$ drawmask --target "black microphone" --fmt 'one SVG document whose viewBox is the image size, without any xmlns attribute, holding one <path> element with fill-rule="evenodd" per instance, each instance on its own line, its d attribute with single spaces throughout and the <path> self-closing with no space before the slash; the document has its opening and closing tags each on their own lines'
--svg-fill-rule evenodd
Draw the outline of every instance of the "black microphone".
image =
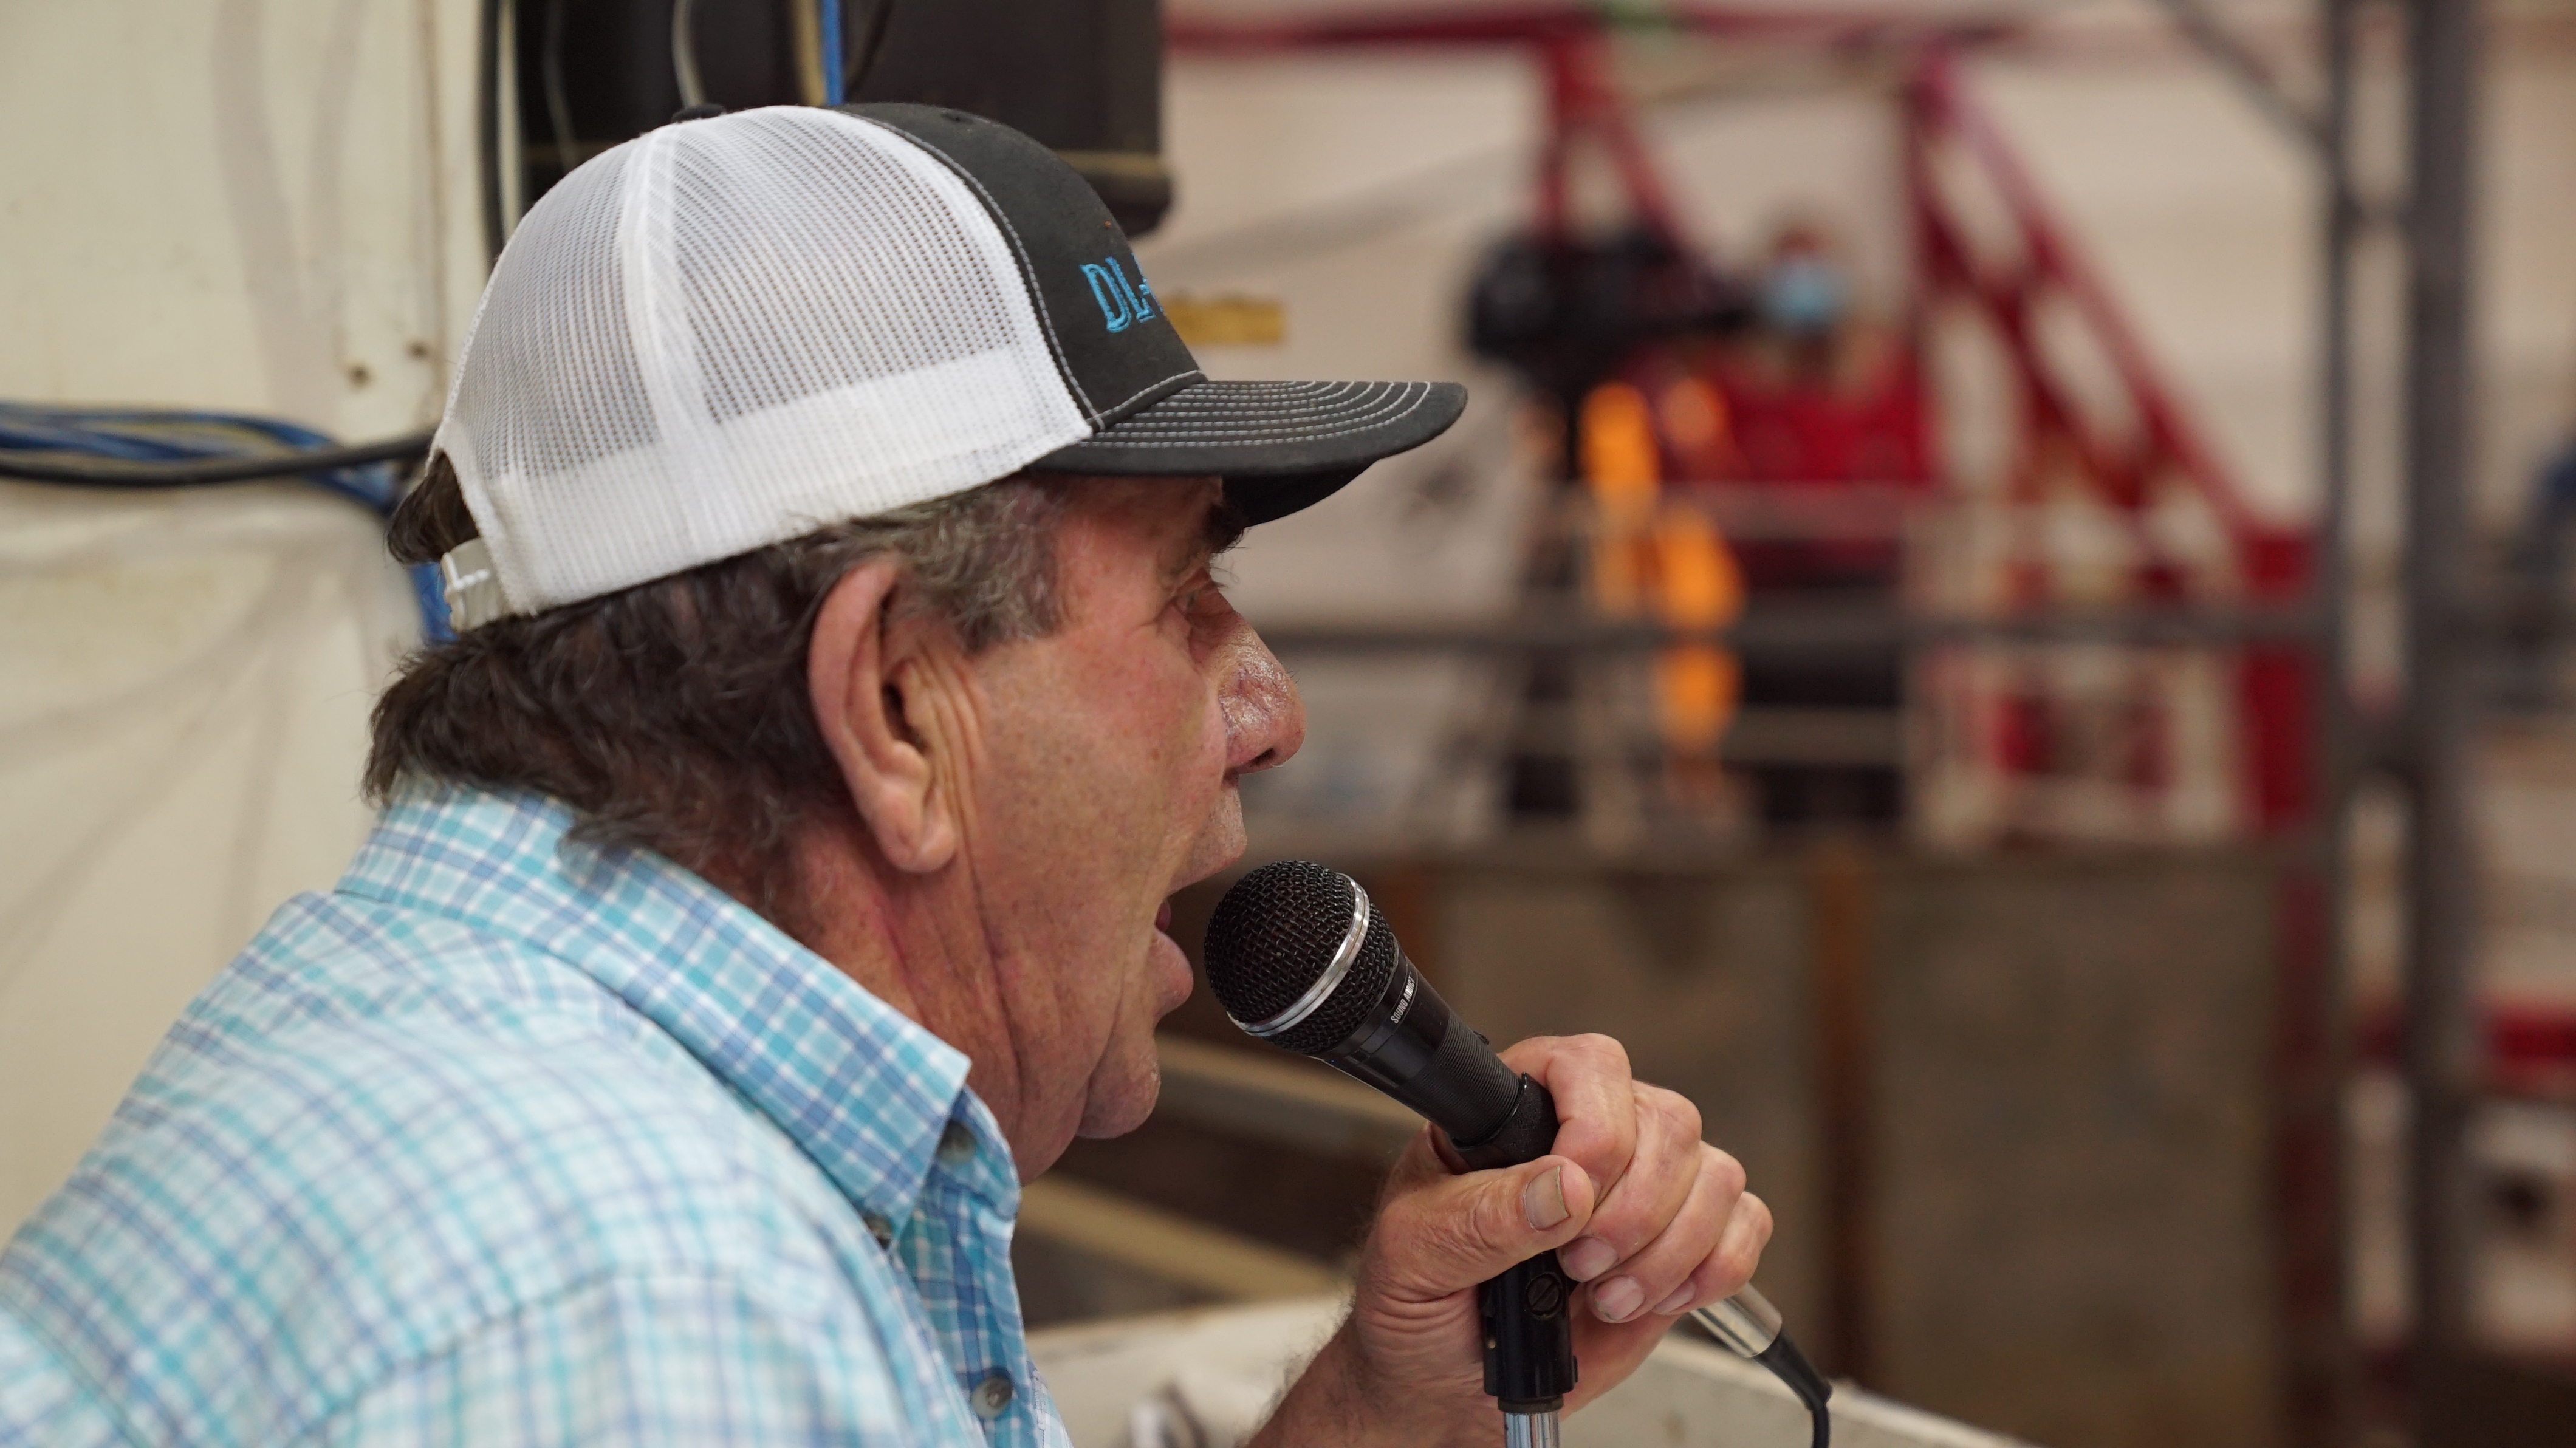
<svg viewBox="0 0 2576 1448">
<path fill-rule="evenodd" d="M 1485 1037 L 1462 1022 L 1404 955 L 1391 929 L 1355 880 L 1311 861 L 1280 861 L 1249 872 L 1218 903 L 1205 936 L 1204 965 L 1215 996 L 1238 1027 L 1283 1049 L 1318 1059 L 1406 1104 L 1442 1129 L 1471 1170 L 1517 1165 L 1549 1154 L 1558 1128 L 1553 1099 L 1544 1086 L 1502 1064 Z M 1571 1343 L 1571 1281 L 1548 1251 L 1479 1286 L 1485 1330 L 1485 1387 L 1503 1410 L 1511 1444 L 1553 1444 L 1557 1414 L 1578 1376 Z M 1829 1386 L 1780 1329 L 1780 1314 L 1752 1287 L 1695 1315 L 1723 1344 L 1771 1369 L 1810 1408 L 1816 1448 L 1827 1444 Z"/>
</svg>

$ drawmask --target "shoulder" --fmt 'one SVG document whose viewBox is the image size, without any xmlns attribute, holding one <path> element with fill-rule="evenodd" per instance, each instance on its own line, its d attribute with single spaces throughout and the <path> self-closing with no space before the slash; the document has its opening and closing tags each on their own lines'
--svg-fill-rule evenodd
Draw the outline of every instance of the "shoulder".
<svg viewBox="0 0 2576 1448">
<path fill-rule="evenodd" d="M 768 1124 L 678 1047 L 568 965 L 434 918 L 360 919 L 337 898 L 290 907 L 175 1028 L 101 1142 L 0 1259 L 0 1305 L 40 1331 L 70 1367 L 145 1428 L 252 1418 L 280 1428 L 495 1322 L 594 1284 L 633 1277 L 756 1283 L 764 1313 L 825 1323 L 851 1294 L 848 1241 L 864 1234 L 830 1185 Z"/>
</svg>

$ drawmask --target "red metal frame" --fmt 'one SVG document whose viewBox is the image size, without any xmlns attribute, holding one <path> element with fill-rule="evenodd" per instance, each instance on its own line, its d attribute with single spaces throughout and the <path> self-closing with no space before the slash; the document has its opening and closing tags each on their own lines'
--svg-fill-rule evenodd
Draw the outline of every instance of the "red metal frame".
<svg viewBox="0 0 2576 1448">
<path fill-rule="evenodd" d="M 2263 519 L 2244 502 L 2241 488 L 2190 422 L 2095 272 L 1990 119 L 1963 93 L 1948 46 L 1927 46 L 1906 87 L 1906 172 L 1915 234 L 1920 306 L 1964 300 L 1989 320 L 2012 360 L 2023 403 L 2023 448 L 2008 490 L 2017 502 L 2034 502 L 2050 456 L 2070 456 L 2101 499 L 2120 513 L 2142 553 L 2134 587 L 2149 602 L 2182 602 L 2185 572 L 2161 551 L 2143 522 L 2159 478 L 2190 485 L 2228 530 L 2245 593 L 2259 604 L 2295 604 L 2310 583 L 2310 535 Z M 2285 835 L 2305 822 L 2313 807 L 2311 664 L 2299 645 L 2258 645 L 2245 650 L 2238 673 L 2239 712 L 2244 732 L 2243 787 L 2254 821 L 2265 835 Z M 2088 329 L 2120 383 L 2138 427 L 2132 441 L 2109 437 L 2078 402 L 2037 338 L 2035 310 L 2051 294 L 2065 300 Z M 1952 147 L 1981 169 L 2004 208 L 2016 242 L 2008 259 L 1980 255 L 1938 175 L 1938 156 Z M 2016 581 L 2016 601 L 2029 607 L 2047 603 L 2048 582 L 2034 574 Z"/>
</svg>

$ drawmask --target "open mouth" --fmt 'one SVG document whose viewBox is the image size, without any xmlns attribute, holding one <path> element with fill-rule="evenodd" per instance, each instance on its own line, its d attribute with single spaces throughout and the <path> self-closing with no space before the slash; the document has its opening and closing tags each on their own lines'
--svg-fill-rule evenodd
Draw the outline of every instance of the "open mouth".
<svg viewBox="0 0 2576 1448">
<path fill-rule="evenodd" d="M 1157 931 L 1169 937 L 1173 913 L 1171 903 L 1167 899 L 1158 909 L 1154 923 Z"/>
</svg>

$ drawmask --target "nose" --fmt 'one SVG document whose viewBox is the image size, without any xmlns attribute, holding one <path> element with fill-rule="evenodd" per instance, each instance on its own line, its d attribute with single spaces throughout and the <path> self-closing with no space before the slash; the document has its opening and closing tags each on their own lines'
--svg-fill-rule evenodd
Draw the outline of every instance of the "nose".
<svg viewBox="0 0 2576 1448">
<path fill-rule="evenodd" d="M 1293 678 L 1254 632 L 1246 626 L 1219 698 L 1227 731 L 1227 765 L 1229 777 L 1261 771 L 1285 763 L 1301 746 L 1305 731 L 1305 713 Z"/>
</svg>

